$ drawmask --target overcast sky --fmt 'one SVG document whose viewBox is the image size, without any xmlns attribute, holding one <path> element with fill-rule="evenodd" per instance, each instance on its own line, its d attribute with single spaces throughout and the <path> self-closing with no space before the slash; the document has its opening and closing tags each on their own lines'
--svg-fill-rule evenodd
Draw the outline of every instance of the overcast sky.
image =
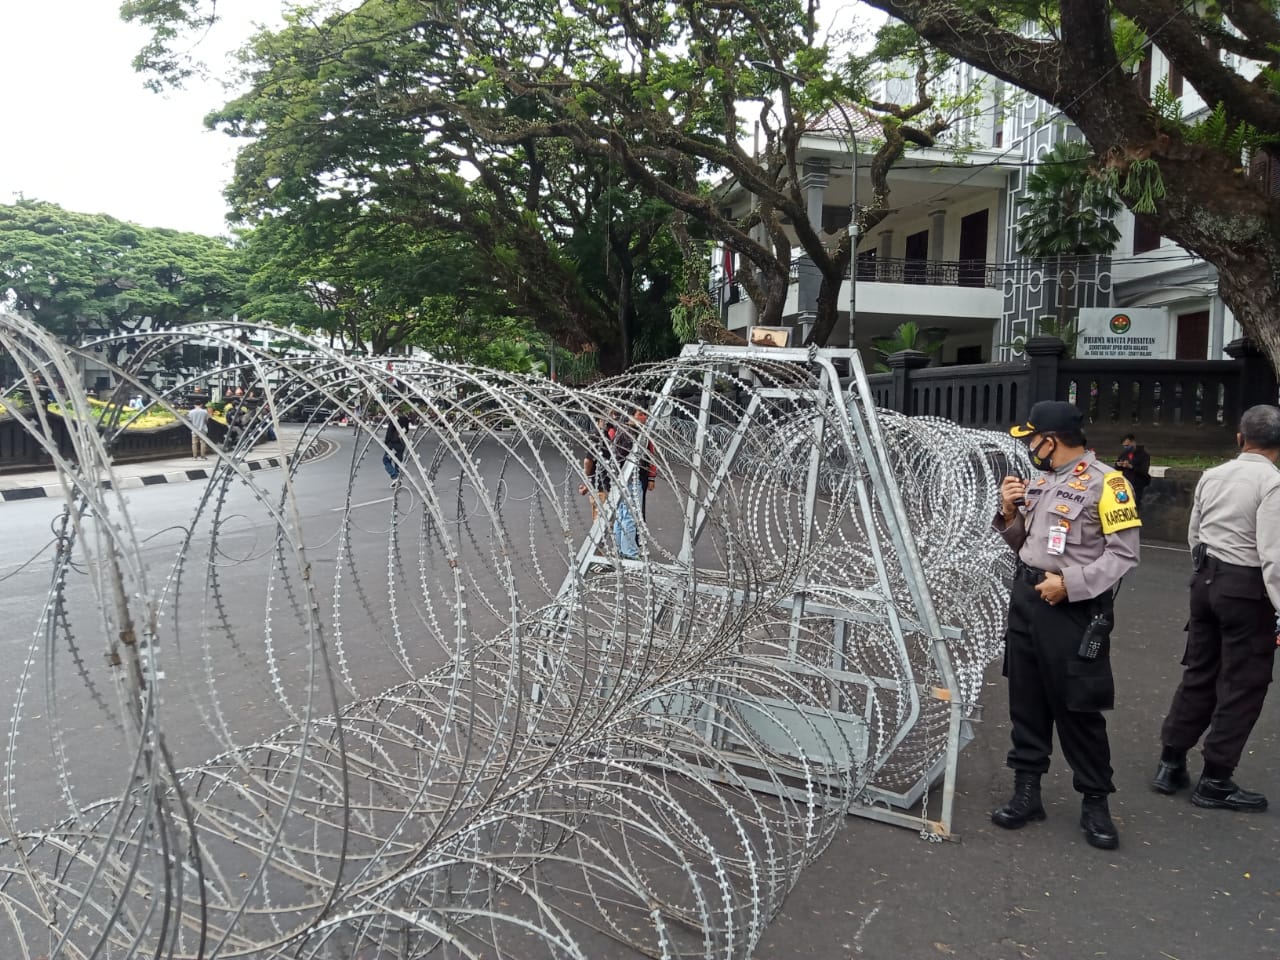
<svg viewBox="0 0 1280 960">
<path fill-rule="evenodd" d="M 0 0 L 0 28 L 6 41 L 0 55 L 0 89 L 5 92 L 5 108 L 0 114 L 0 202 L 10 203 L 20 194 L 82 212 L 100 212 L 148 226 L 169 227 L 208 234 L 225 234 L 225 202 L 220 194 L 232 171 L 234 140 L 203 128 L 202 117 L 228 99 L 216 83 L 193 84 L 188 90 L 157 95 L 145 89 L 130 63 L 147 34 L 119 20 L 117 0 Z M 222 54 L 249 36 L 249 8 L 260 18 L 276 10 L 275 0 L 221 0 L 219 7 L 229 18 L 207 38 L 208 57 L 223 65 Z"/>
</svg>

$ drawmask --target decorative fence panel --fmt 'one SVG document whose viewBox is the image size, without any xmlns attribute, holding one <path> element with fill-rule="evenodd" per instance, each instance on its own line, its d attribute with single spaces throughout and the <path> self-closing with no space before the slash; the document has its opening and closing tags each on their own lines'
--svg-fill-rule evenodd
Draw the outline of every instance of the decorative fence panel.
<svg viewBox="0 0 1280 960">
<path fill-rule="evenodd" d="M 1176 455 L 1228 453 L 1235 449 L 1235 433 L 1240 413 L 1256 403 L 1277 403 L 1277 381 L 1264 356 L 1247 341 L 1237 341 L 1227 347 L 1233 359 L 1221 361 L 1124 360 L 1068 360 L 1061 340 L 1046 337 L 1029 340 L 1023 362 L 928 368 L 928 357 L 916 351 L 903 351 L 887 359 L 892 372 L 869 377 L 875 403 L 901 413 L 941 417 L 969 427 L 1003 430 L 1026 417 L 1031 405 L 1041 400 L 1067 400 L 1085 411 L 1090 444 L 1107 452 L 1131 431 L 1149 448 Z"/>
</svg>

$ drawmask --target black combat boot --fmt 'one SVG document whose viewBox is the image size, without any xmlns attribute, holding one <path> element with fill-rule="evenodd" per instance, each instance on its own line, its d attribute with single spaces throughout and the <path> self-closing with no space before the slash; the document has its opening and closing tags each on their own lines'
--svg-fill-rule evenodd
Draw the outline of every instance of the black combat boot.
<svg viewBox="0 0 1280 960">
<path fill-rule="evenodd" d="M 1007 804 L 993 811 L 991 815 L 992 822 L 1005 829 L 1017 829 L 1023 827 L 1027 822 L 1044 820 L 1046 815 L 1041 801 L 1040 788 L 1041 775 L 1035 772 L 1015 770 L 1015 782 L 1013 795 Z"/>
<path fill-rule="evenodd" d="M 1261 812 L 1267 809 L 1267 799 L 1263 794 L 1245 790 L 1234 783 L 1230 776 L 1223 778 L 1212 778 L 1202 775 L 1191 797 L 1192 803 L 1198 807 L 1216 809 L 1224 809 L 1243 812 Z"/>
<path fill-rule="evenodd" d="M 1097 848 L 1110 850 L 1118 847 L 1119 843 L 1117 830 L 1111 818 L 1106 794 L 1084 794 L 1082 804 L 1081 825 L 1088 843 Z"/>
<path fill-rule="evenodd" d="M 1186 753 L 1165 745 L 1163 749 L 1156 773 L 1151 781 L 1151 788 L 1156 792 L 1166 795 L 1171 795 L 1191 784 L 1186 765 Z"/>
</svg>

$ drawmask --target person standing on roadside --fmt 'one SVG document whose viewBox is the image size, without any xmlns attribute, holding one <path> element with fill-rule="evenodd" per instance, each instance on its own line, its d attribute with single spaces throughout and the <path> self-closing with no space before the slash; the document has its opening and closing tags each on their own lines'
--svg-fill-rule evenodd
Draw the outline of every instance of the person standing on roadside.
<svg viewBox="0 0 1280 960">
<path fill-rule="evenodd" d="M 1109 742 L 1103 712 L 1114 707 L 1114 683 L 1109 656 L 1109 633 L 1114 621 L 1114 591 L 1121 577 L 1139 563 L 1140 525 L 1131 488 L 1121 473 L 1107 470 L 1087 449 L 1082 412 L 1072 403 L 1050 401 L 1035 403 L 1026 422 L 1012 427 L 1009 433 L 1028 442 L 1031 462 L 1041 474 L 1031 482 L 1009 475 L 1000 484 L 1000 510 L 992 524 L 1018 556 L 1006 631 L 1004 673 L 1008 680 L 1012 744 L 1006 763 L 1015 773 L 1012 799 L 990 814 L 994 824 L 1012 830 L 1046 817 L 1040 794 L 1040 778 L 1048 770 L 1055 728 L 1064 756 L 1073 773 L 1073 786 L 1082 796 L 1080 825 L 1090 846 L 1114 850 L 1120 841 L 1109 811 L 1108 796 L 1114 791 Z"/>
<path fill-rule="evenodd" d="M 597 417 L 595 423 L 595 431 L 592 437 L 593 445 L 583 460 L 583 469 L 588 482 L 579 485 L 579 493 L 584 496 L 590 492 L 592 496 L 591 505 L 592 521 L 595 521 L 608 496 L 611 486 L 610 474 L 604 465 L 609 457 L 612 440 L 611 429 L 604 417 Z"/>
<path fill-rule="evenodd" d="M 639 559 L 641 536 L 640 528 L 643 523 L 647 492 L 653 485 L 652 449 L 646 440 L 646 446 L 637 456 L 619 500 L 614 525 L 614 538 L 623 559 Z M 632 415 L 616 427 L 613 437 L 613 455 L 619 470 L 625 475 L 627 461 L 632 457 L 636 442 L 644 430 L 648 413 L 637 406 Z"/>
<path fill-rule="evenodd" d="M 1202 737 L 1203 770 L 1190 799 L 1197 807 L 1253 812 L 1266 810 L 1266 796 L 1238 787 L 1232 779 L 1249 736 L 1259 716 L 1272 678 L 1275 652 L 1280 640 L 1280 477 L 1280 407 L 1257 404 L 1242 415 L 1236 440 L 1241 452 L 1234 460 L 1204 472 L 1196 488 L 1188 530 L 1193 570 L 1183 675 L 1161 729 L 1162 753 L 1151 787 L 1166 796 L 1190 785 L 1186 754 Z"/>
<path fill-rule="evenodd" d="M 403 407 L 396 411 L 388 419 L 384 443 L 387 449 L 383 454 L 382 463 L 391 480 L 390 487 L 397 488 L 400 484 L 400 469 L 407 453 L 407 437 L 413 421 L 407 410 Z"/>
<path fill-rule="evenodd" d="M 1134 491 L 1136 505 L 1140 508 L 1145 491 L 1151 482 L 1150 469 L 1150 456 L 1142 445 L 1138 444 L 1134 434 L 1128 434 L 1122 440 L 1122 450 L 1115 463 L 1116 468 L 1122 472 Z"/>
<path fill-rule="evenodd" d="M 657 475 L 656 452 L 652 441 L 647 441 L 645 451 L 639 460 L 637 466 L 640 482 L 641 507 L 640 519 L 647 522 L 647 494 L 655 489 Z M 634 422 L 638 425 L 638 429 L 642 429 L 648 421 L 648 413 L 643 407 L 637 406 L 634 410 L 632 416 Z"/>
<path fill-rule="evenodd" d="M 205 401 L 201 398 L 197 397 L 192 403 L 191 409 L 187 412 L 187 419 L 191 432 L 191 441 L 192 459 L 203 460 L 207 459 L 207 448 L 205 438 L 209 420 L 209 414 L 205 406 Z"/>
</svg>

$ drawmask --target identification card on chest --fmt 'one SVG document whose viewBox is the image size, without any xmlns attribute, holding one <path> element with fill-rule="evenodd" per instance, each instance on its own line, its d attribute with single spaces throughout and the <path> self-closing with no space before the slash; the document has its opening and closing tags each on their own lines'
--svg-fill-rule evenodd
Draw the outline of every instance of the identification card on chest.
<svg viewBox="0 0 1280 960">
<path fill-rule="evenodd" d="M 1056 519 L 1050 528 L 1047 537 L 1047 551 L 1050 555 L 1061 556 L 1065 551 L 1069 529 L 1069 522 L 1064 519 Z"/>
</svg>

